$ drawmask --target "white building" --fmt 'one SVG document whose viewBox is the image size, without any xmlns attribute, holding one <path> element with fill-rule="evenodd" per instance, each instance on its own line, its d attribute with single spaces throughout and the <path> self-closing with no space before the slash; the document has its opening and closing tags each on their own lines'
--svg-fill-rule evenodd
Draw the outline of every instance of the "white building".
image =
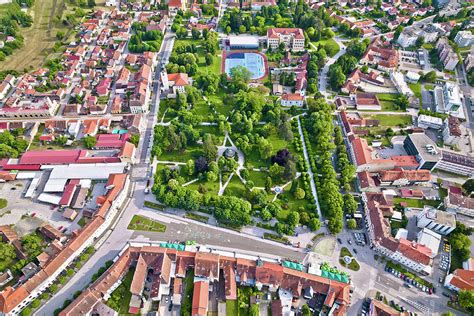
<svg viewBox="0 0 474 316">
<path fill-rule="evenodd" d="M 398 72 L 390 72 L 390 77 L 395 86 L 399 93 L 400 93 L 408 97 L 414 96 L 414 94 L 405 81 L 404 76 L 402 73 Z"/>
<path fill-rule="evenodd" d="M 305 44 L 305 38 L 302 29 L 298 28 L 269 28 L 267 31 L 267 47 L 273 49 L 278 49 L 280 44 L 280 43 L 284 43 L 286 49 L 289 49 L 293 51 L 303 51 Z"/>
<path fill-rule="evenodd" d="M 427 228 L 423 228 L 418 234 L 417 236 L 418 244 L 424 245 L 430 249 L 431 249 L 431 258 L 434 258 L 438 253 L 439 248 L 441 243 L 441 239 L 442 239 L 441 235 Z"/>
<path fill-rule="evenodd" d="M 456 218 L 455 214 L 443 211 L 427 206 L 426 205 L 423 210 L 417 214 L 417 227 L 422 228 L 427 228 L 439 234 L 443 235 L 447 235 L 453 231 L 456 227 Z"/>
<path fill-rule="evenodd" d="M 184 88 L 190 84 L 188 76 L 186 73 L 179 73 L 169 74 L 165 71 L 161 73 L 161 78 L 163 86 L 162 89 L 165 91 L 169 92 L 168 97 L 176 97 L 177 93 L 182 94 L 186 92 Z"/>
<path fill-rule="evenodd" d="M 304 102 L 304 98 L 303 96 L 299 94 L 295 94 L 291 93 L 292 94 L 285 94 L 281 97 L 281 101 L 280 101 L 282 106 L 289 107 L 294 106 L 298 107 L 302 107 Z"/>
<path fill-rule="evenodd" d="M 458 84 L 447 81 L 443 87 L 435 86 L 434 93 L 434 99 L 436 107 L 437 112 L 444 113 L 448 113 L 454 116 L 459 117 L 462 111 L 462 106 L 461 95 Z M 464 115 L 461 116 L 464 117 Z"/>
<path fill-rule="evenodd" d="M 454 39 L 454 42 L 460 47 L 467 47 L 473 45 L 474 45 L 474 35 L 469 31 L 459 31 Z"/>
<path fill-rule="evenodd" d="M 429 128 L 436 129 L 442 129 L 443 125 L 443 122 L 441 118 L 439 118 L 422 114 L 418 116 L 418 127 L 420 127 L 425 129 Z"/>
<path fill-rule="evenodd" d="M 454 70 L 456 66 L 459 62 L 459 58 L 457 54 L 450 45 L 447 39 L 448 38 L 440 38 L 436 44 L 436 50 L 437 48 L 439 58 L 443 64 L 445 69 L 450 71 Z"/>
<path fill-rule="evenodd" d="M 455 117 L 451 116 L 447 117 L 444 122 L 443 136 L 443 140 L 446 145 L 457 145 L 461 139 L 463 133 L 462 132 L 461 125 L 459 119 Z"/>
<path fill-rule="evenodd" d="M 410 47 L 415 45 L 418 35 L 410 29 L 404 29 L 400 34 L 397 40 L 397 43 L 404 48 Z"/>
</svg>

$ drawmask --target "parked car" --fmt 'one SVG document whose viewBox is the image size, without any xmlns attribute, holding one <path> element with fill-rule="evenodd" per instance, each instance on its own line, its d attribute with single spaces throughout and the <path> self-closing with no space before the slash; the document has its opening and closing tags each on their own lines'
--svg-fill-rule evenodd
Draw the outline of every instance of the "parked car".
<svg viewBox="0 0 474 316">
<path fill-rule="evenodd" d="M 339 238 L 337 238 L 337 241 L 341 244 L 342 244 L 342 240 Z"/>
<path fill-rule="evenodd" d="M 408 283 L 404 283 L 404 286 L 408 288 L 411 288 L 411 285 Z"/>
<path fill-rule="evenodd" d="M 428 291 L 429 294 L 431 295 L 433 292 L 431 288 L 429 288 Z"/>
<path fill-rule="evenodd" d="M 446 297 L 450 298 L 450 294 L 446 293 L 447 292 L 442 292 L 442 295 Z"/>
<path fill-rule="evenodd" d="M 353 251 L 356 255 L 358 253 L 356 249 L 354 248 L 353 247 Z"/>
</svg>

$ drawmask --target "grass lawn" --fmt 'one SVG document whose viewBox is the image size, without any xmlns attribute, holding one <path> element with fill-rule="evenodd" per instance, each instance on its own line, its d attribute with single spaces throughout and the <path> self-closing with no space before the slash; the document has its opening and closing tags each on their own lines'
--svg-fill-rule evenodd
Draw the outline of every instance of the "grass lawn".
<svg viewBox="0 0 474 316">
<path fill-rule="evenodd" d="M 158 158 L 158 160 L 163 161 L 184 162 L 186 162 L 191 159 L 195 159 L 204 154 L 201 146 L 197 145 L 199 146 L 189 147 L 183 152 L 175 152 L 177 151 L 169 152 L 163 152 Z"/>
<path fill-rule="evenodd" d="M 340 49 L 339 46 L 335 40 L 331 38 L 332 39 L 321 40 L 317 42 L 311 42 L 316 46 L 320 46 L 324 48 L 325 48 L 326 51 L 328 56 L 332 57 L 339 52 Z"/>
<path fill-rule="evenodd" d="M 379 93 L 377 96 L 379 100 L 381 105 L 382 111 L 401 111 L 401 110 L 397 108 L 395 102 L 399 94 Z"/>
<path fill-rule="evenodd" d="M 220 76 L 221 70 L 221 51 L 217 52 L 217 54 L 213 56 L 213 61 L 211 65 L 205 65 L 205 53 L 202 44 L 203 40 L 196 40 L 189 38 L 185 39 L 176 39 L 174 46 L 174 52 L 177 47 L 185 45 L 195 44 L 197 49 L 198 59 L 197 63 L 198 65 L 198 73 L 207 74 L 213 73 Z"/>
<path fill-rule="evenodd" d="M 123 281 L 112 293 L 109 299 L 106 304 L 117 311 L 119 315 L 132 315 L 128 313 L 131 296 L 130 288 L 134 275 L 135 269 L 130 269 Z"/>
<path fill-rule="evenodd" d="M 399 203 L 406 202 L 408 207 L 419 208 L 423 208 L 425 204 L 426 205 L 432 206 L 434 207 L 438 207 L 441 202 L 442 201 L 434 200 L 415 199 L 403 198 L 395 197 L 393 201 L 395 202 L 393 203 Z"/>
<path fill-rule="evenodd" d="M 186 278 L 185 276 L 183 287 L 184 285 L 184 292 L 182 297 L 181 308 L 181 314 L 184 315 L 191 315 L 192 307 L 193 292 L 194 286 L 193 280 L 194 278 L 194 273 L 192 269 L 189 269 L 186 274 Z"/>
<path fill-rule="evenodd" d="M 263 187 L 265 186 L 265 182 L 268 175 L 268 173 L 260 171 L 257 171 L 249 170 L 249 176 L 248 181 L 252 181 L 256 187 Z"/>
<path fill-rule="evenodd" d="M 204 188 L 205 192 L 212 195 L 217 195 L 219 190 L 219 185 L 218 181 L 214 182 L 207 182 L 203 180 L 199 180 L 186 186 L 187 188 L 200 191 L 199 188 Z"/>
<path fill-rule="evenodd" d="M 166 225 L 143 216 L 138 215 L 134 215 L 132 219 L 127 228 L 127 229 L 132 230 L 148 231 L 155 232 L 165 232 L 166 230 Z"/>
<path fill-rule="evenodd" d="M 402 125 L 408 125 L 412 123 L 412 117 L 409 115 L 398 115 L 378 114 L 374 114 L 372 115 L 364 115 L 364 118 L 377 120 L 380 122 L 380 126 L 388 127 L 392 127 Z"/>
<path fill-rule="evenodd" d="M 352 270 L 354 271 L 358 271 L 360 268 L 360 266 L 351 253 L 348 248 L 344 247 L 343 247 L 340 252 L 340 255 L 339 260 L 340 264 L 347 268 Z M 352 258 L 352 262 L 347 265 L 343 259 L 344 256 L 348 256 Z"/>
<path fill-rule="evenodd" d="M 84 227 L 87 223 L 86 219 L 83 215 L 83 217 L 81 217 L 77 223 L 79 226 Z"/>
<path fill-rule="evenodd" d="M 7 207 L 8 203 L 8 201 L 6 199 L 2 198 L 0 198 L 0 209 L 4 209 L 3 208 Z"/>
<path fill-rule="evenodd" d="M 213 104 L 214 104 L 215 108 L 218 113 L 223 115 L 227 117 L 230 113 L 232 109 L 230 105 L 225 103 L 225 99 L 227 95 L 223 90 L 219 90 L 216 94 L 208 96 L 208 100 Z"/>
<path fill-rule="evenodd" d="M 226 300 L 226 315 L 233 316 L 237 316 L 238 314 L 238 305 L 237 300 Z"/>
<path fill-rule="evenodd" d="M 409 83 L 408 85 L 415 95 L 416 97 L 421 99 L 421 84 L 417 83 Z"/>
<path fill-rule="evenodd" d="M 239 197 L 244 198 L 249 195 L 244 185 L 240 179 L 235 173 L 232 178 L 228 184 L 224 192 L 224 195 L 231 196 L 235 196 Z"/>
</svg>

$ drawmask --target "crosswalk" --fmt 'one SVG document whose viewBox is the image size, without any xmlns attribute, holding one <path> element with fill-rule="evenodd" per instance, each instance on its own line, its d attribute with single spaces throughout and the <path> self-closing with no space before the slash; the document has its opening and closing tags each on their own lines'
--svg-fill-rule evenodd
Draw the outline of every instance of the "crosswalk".
<svg viewBox="0 0 474 316">
<path fill-rule="evenodd" d="M 423 313 L 423 315 L 428 315 L 428 316 L 432 315 L 431 309 L 428 307 L 420 303 L 409 299 L 401 296 L 397 296 L 403 301 L 404 301 L 417 309 Z"/>
</svg>

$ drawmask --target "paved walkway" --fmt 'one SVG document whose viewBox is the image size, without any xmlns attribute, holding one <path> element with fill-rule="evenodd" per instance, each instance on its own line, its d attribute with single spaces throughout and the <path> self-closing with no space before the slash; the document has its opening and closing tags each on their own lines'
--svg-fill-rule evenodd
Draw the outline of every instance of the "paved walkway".
<svg viewBox="0 0 474 316">
<path fill-rule="evenodd" d="M 334 39 L 339 46 L 340 49 L 338 53 L 332 57 L 329 58 L 323 68 L 320 74 L 319 75 L 319 89 L 320 93 L 325 97 L 326 101 L 330 95 L 327 91 L 328 83 L 328 79 L 329 79 L 327 75 L 329 70 L 329 67 L 336 62 L 339 57 L 345 54 L 346 50 L 346 46 L 342 43 L 342 39 L 336 36 Z"/>
<path fill-rule="evenodd" d="M 307 149 L 304 137 L 302 127 L 301 120 L 298 116 L 298 129 L 301 139 L 303 146 L 303 151 L 305 160 L 307 163 L 309 167 L 308 169 L 308 173 L 310 177 L 310 185 L 311 189 L 314 199 L 314 201 L 317 207 L 318 214 L 320 219 L 322 219 L 322 215 L 318 199 L 318 197 L 314 180 L 314 176 L 311 167 L 308 152 L 307 154 Z"/>
</svg>

